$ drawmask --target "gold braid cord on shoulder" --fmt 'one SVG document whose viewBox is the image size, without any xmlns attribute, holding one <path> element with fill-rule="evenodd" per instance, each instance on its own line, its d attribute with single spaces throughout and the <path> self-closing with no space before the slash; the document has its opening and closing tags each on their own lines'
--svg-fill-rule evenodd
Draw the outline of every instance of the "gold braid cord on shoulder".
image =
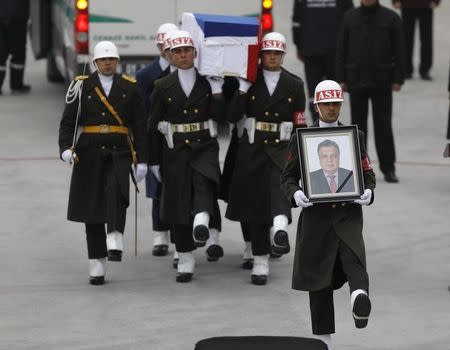
<svg viewBox="0 0 450 350">
<path fill-rule="evenodd" d="M 122 120 L 119 114 L 118 113 L 102 93 L 98 87 L 95 87 L 95 91 L 103 104 L 105 105 L 110 112 L 115 118 L 121 127 L 124 125 Z M 127 136 L 127 141 L 129 145 L 132 157 L 133 163 L 135 166 L 137 163 L 137 157 L 135 149 L 129 133 L 128 131 Z"/>
</svg>

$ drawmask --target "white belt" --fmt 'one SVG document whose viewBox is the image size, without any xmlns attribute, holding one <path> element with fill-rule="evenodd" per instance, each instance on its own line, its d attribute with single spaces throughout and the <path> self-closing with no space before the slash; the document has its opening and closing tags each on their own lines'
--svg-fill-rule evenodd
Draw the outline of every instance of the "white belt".
<svg viewBox="0 0 450 350">
<path fill-rule="evenodd" d="M 197 131 L 205 130 L 209 129 L 209 125 L 208 121 L 204 121 L 204 122 L 191 123 L 183 124 L 171 124 L 172 130 L 173 132 L 182 133 L 199 132 Z"/>
</svg>

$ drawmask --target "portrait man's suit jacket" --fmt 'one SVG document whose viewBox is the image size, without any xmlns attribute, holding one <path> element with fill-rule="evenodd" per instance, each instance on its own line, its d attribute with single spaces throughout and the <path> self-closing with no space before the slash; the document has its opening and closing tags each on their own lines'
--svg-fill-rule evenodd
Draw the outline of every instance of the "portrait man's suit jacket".
<svg viewBox="0 0 450 350">
<path fill-rule="evenodd" d="M 320 169 L 310 173 L 311 189 L 312 194 L 316 194 L 331 193 L 328 181 L 324 174 L 323 170 Z M 339 189 L 342 184 L 347 178 L 351 173 L 351 175 L 343 187 L 339 191 L 340 193 L 345 192 L 355 192 L 354 181 L 354 174 L 350 170 L 343 168 L 338 167 L 338 178 L 337 189 Z"/>
</svg>

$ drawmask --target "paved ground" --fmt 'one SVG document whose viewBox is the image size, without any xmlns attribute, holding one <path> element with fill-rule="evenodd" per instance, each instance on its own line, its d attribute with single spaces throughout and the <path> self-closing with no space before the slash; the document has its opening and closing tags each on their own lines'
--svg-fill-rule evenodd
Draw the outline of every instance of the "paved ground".
<svg viewBox="0 0 450 350">
<path fill-rule="evenodd" d="M 138 201 L 139 245 L 138 257 L 133 256 L 133 218 L 131 210 L 126 235 L 124 262 L 108 264 L 107 283 L 102 288 L 88 285 L 88 267 L 82 225 L 65 221 L 70 168 L 57 159 L 57 135 L 65 88 L 45 82 L 44 62 L 28 59 L 27 78 L 33 86 L 33 93 L 27 97 L 13 96 L 4 88 L 5 95 L 0 98 L 0 188 L 2 221 L 0 235 L 0 349 L 131 349 L 186 350 L 193 349 L 195 342 L 205 337 L 228 335 L 278 335 L 311 336 L 307 294 L 290 290 L 292 263 L 292 254 L 272 263 L 269 284 L 261 288 L 249 284 L 249 273 L 239 268 L 242 245 L 241 235 L 236 224 L 225 220 L 223 238 L 226 255 L 219 263 L 207 263 L 202 249 L 197 251 L 198 265 L 194 282 L 186 285 L 176 284 L 170 258 L 151 257 L 150 203 L 141 196 Z M 396 185 L 386 184 L 380 177 L 376 193 L 376 204 L 365 209 L 365 237 L 373 303 L 373 313 L 367 329 L 360 331 L 353 328 L 347 288 L 340 289 L 335 298 L 337 329 L 334 349 L 441 350 L 450 349 L 450 294 L 447 289 L 450 279 L 450 235 L 448 211 L 450 204 L 450 162 L 442 158 L 448 106 L 447 92 L 450 3 L 444 2 L 436 12 L 434 82 L 412 79 L 395 98 L 394 125 L 398 156 L 398 172 L 401 182 Z M 289 34 L 290 1 L 277 1 L 276 22 L 278 30 Z M 286 66 L 303 77 L 303 71 L 291 51 L 286 58 Z M 290 229 L 292 245 L 295 238 L 295 224 Z M 370 133 L 370 154 L 376 159 Z M 349 120 L 347 104 L 344 120 Z M 226 147 L 226 139 L 220 141 Z"/>
</svg>

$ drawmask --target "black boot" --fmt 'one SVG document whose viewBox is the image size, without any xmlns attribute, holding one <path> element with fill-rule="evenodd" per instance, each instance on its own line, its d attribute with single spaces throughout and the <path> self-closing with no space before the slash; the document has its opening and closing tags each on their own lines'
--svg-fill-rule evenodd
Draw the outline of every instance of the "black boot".
<svg viewBox="0 0 450 350">
<path fill-rule="evenodd" d="M 11 66 L 10 69 L 10 87 L 12 92 L 15 93 L 27 93 L 31 90 L 31 86 L 27 85 L 26 86 L 23 82 L 24 68 L 15 68 Z"/>
</svg>

